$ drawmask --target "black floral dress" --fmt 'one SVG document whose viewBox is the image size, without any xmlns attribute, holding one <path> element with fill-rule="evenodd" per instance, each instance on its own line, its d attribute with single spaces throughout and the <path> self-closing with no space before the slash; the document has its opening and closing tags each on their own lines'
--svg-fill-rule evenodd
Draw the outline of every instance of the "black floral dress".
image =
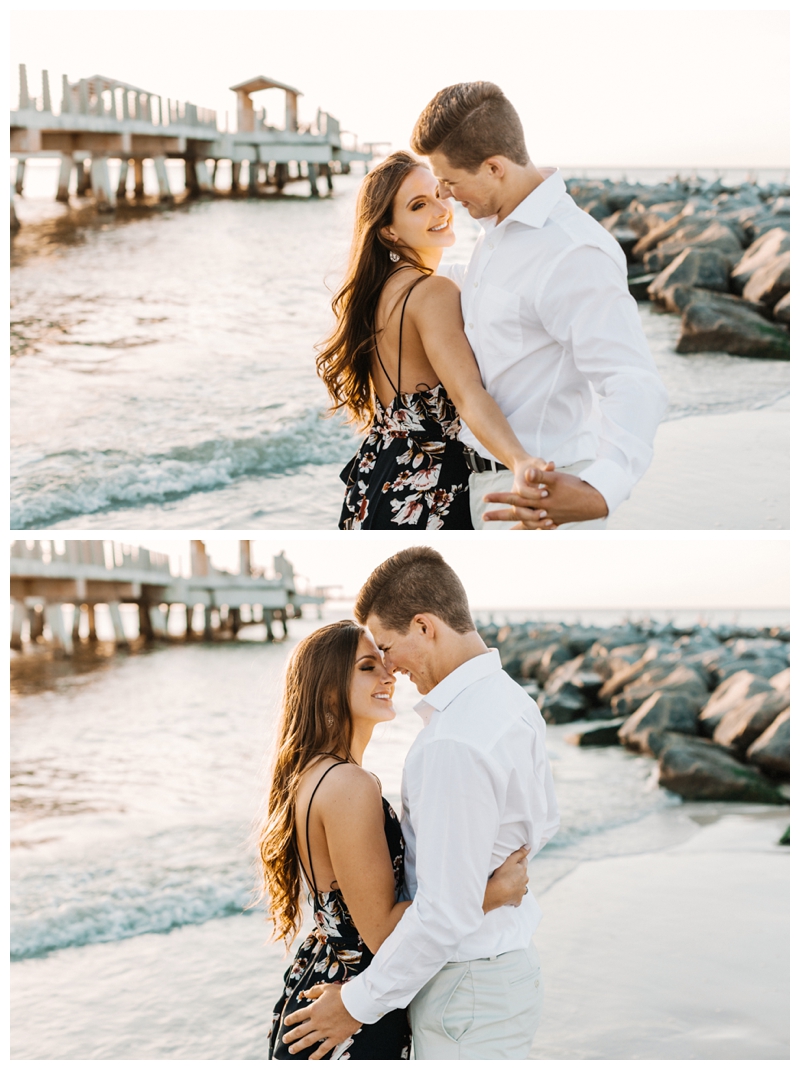
<svg viewBox="0 0 800 1070">
<path fill-rule="evenodd" d="M 285 1016 L 309 1004 L 299 994 L 319 983 L 342 983 L 362 972 L 370 965 L 374 956 L 358 934 L 340 890 L 317 893 L 313 877 L 308 883 L 312 889 L 315 926 L 298 950 L 292 965 L 285 974 L 283 991 L 274 1009 L 269 1044 L 269 1059 L 308 1059 L 313 1047 L 291 1054 L 283 1041 Z M 324 1057 L 328 1059 L 364 1059 L 393 1060 L 410 1058 L 411 1035 L 406 1009 L 398 1009 L 385 1014 L 377 1023 L 362 1026 L 355 1034 Z M 384 827 L 393 867 L 398 898 L 402 891 L 404 876 L 404 843 L 398 818 L 384 797 Z M 331 766 L 316 785 L 315 792 L 326 775 L 335 766 Z"/>
<path fill-rule="evenodd" d="M 369 432 L 355 456 L 339 474 L 347 488 L 338 528 L 349 530 L 384 529 L 403 526 L 421 529 L 472 529 L 468 490 L 469 471 L 458 436 L 460 429 L 459 417 L 442 384 L 413 393 L 399 393 L 403 319 L 408 296 L 420 278 L 406 292 L 400 317 L 397 386 L 390 378 L 375 345 L 379 362 L 396 395 L 387 409 L 375 397 L 375 416 Z"/>
</svg>

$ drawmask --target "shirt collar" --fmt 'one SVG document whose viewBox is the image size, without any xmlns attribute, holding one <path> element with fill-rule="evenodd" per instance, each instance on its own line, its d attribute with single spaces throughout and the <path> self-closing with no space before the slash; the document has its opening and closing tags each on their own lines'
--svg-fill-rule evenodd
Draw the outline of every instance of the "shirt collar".
<svg viewBox="0 0 800 1070">
<path fill-rule="evenodd" d="M 501 224 L 496 224 L 496 215 L 479 221 L 486 231 L 513 221 L 535 228 L 540 228 L 544 225 L 557 201 L 566 190 L 565 183 L 558 168 L 538 168 L 539 172 L 545 179 L 525 198 L 516 207 Z"/>
<path fill-rule="evenodd" d="M 501 669 L 502 665 L 498 649 L 492 648 L 485 653 L 465 661 L 442 680 L 420 701 L 414 707 L 426 726 L 430 723 L 434 712 L 444 710 L 460 694 L 471 685 Z"/>
</svg>

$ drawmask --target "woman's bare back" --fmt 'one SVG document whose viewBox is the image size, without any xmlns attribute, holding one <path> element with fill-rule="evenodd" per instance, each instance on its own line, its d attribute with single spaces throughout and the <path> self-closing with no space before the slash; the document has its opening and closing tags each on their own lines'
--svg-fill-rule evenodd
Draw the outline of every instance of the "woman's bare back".
<svg viewBox="0 0 800 1070">
<path fill-rule="evenodd" d="M 371 373 L 374 390 L 384 408 L 388 408 L 395 398 L 395 387 L 402 393 L 413 393 L 431 389 L 439 384 L 440 380 L 427 357 L 419 333 L 407 308 L 403 323 L 402 345 L 401 380 L 398 384 L 398 364 L 401 314 L 404 300 L 414 282 L 419 288 L 426 284 L 419 281 L 421 274 L 412 268 L 404 268 L 397 271 L 387 279 L 378 301 L 375 320 L 377 345 L 385 371 L 374 352 L 372 358 Z M 409 306 L 414 300 L 414 294 L 409 297 Z"/>
</svg>

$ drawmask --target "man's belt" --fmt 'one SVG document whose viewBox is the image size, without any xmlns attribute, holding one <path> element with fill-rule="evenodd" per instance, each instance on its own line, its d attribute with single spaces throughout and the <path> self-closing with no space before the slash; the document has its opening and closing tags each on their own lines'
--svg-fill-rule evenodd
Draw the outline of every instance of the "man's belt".
<svg viewBox="0 0 800 1070">
<path fill-rule="evenodd" d="M 508 470 L 508 467 L 499 462 L 485 458 L 469 447 L 463 446 L 465 459 L 470 470 L 474 473 L 478 474 L 490 471 L 503 471 Z"/>
</svg>

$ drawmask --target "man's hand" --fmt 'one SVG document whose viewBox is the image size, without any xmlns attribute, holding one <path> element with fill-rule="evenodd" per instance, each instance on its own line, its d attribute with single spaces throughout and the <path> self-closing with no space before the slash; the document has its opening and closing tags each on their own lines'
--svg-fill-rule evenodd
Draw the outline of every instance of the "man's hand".
<svg viewBox="0 0 800 1070">
<path fill-rule="evenodd" d="M 551 470 L 549 464 L 546 469 L 529 469 L 525 474 L 525 486 L 508 492 L 494 492 L 484 496 L 485 501 L 505 504 L 508 508 L 484 513 L 484 519 L 488 521 L 518 521 L 514 529 L 552 530 L 562 524 L 598 519 L 608 515 L 608 507 L 601 493 L 577 476 Z"/>
<path fill-rule="evenodd" d="M 319 1060 L 360 1029 L 362 1024 L 351 1017 L 343 1004 L 340 985 L 320 984 L 300 994 L 315 1001 L 308 1007 L 294 1012 L 285 1018 L 286 1026 L 297 1026 L 283 1036 L 291 1054 L 304 1050 L 314 1044 L 320 1045 L 307 1057 L 311 1060 Z"/>
</svg>

